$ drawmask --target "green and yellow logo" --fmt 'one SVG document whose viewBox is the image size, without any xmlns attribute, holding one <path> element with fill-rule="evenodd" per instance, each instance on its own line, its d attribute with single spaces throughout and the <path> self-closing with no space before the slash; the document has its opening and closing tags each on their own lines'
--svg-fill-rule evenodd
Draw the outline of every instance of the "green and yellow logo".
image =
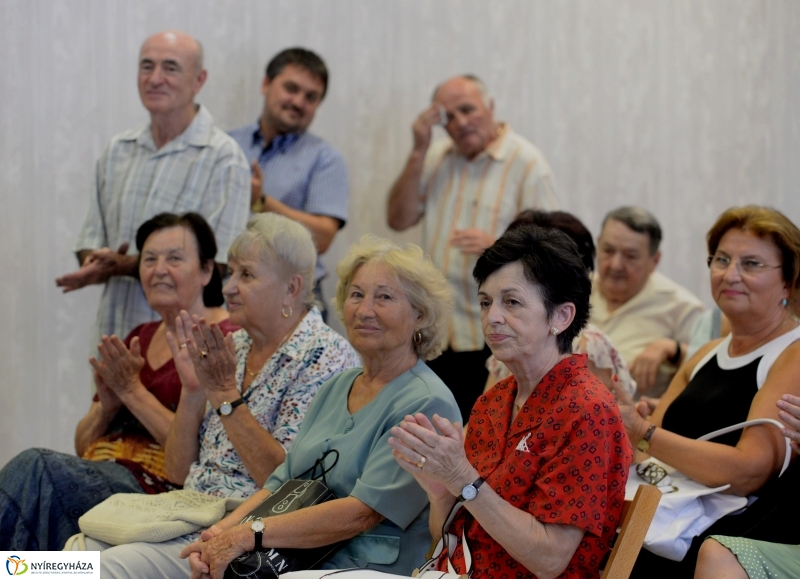
<svg viewBox="0 0 800 579">
<path fill-rule="evenodd" d="M 18 556 L 14 555 L 7 557 L 6 567 L 8 574 L 14 576 L 21 575 L 25 574 L 28 570 L 28 566 L 26 562 Z"/>
</svg>

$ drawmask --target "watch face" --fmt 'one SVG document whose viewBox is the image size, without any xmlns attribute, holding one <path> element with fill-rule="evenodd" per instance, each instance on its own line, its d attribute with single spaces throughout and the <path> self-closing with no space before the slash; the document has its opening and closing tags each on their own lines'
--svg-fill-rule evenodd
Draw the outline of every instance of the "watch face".
<svg viewBox="0 0 800 579">
<path fill-rule="evenodd" d="M 473 499 L 476 497 L 478 490 L 471 484 L 464 486 L 462 492 L 462 497 L 468 501 Z"/>
<path fill-rule="evenodd" d="M 226 416 L 232 413 L 232 406 L 230 402 L 223 402 L 220 407 L 219 411 L 221 415 L 225 415 Z"/>
<path fill-rule="evenodd" d="M 256 520 L 252 521 L 250 526 L 251 530 L 255 533 L 259 532 L 263 532 L 265 525 L 263 521 L 261 520 Z"/>
</svg>

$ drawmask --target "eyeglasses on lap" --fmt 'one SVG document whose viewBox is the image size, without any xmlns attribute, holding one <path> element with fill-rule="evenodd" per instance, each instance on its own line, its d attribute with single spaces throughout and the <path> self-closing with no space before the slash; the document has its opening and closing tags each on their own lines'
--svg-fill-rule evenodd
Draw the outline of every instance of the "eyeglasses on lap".
<svg viewBox="0 0 800 579">
<path fill-rule="evenodd" d="M 652 462 L 647 463 L 641 463 L 636 465 L 636 472 L 643 480 L 649 484 L 657 487 L 661 490 L 663 494 L 668 494 L 679 490 L 677 486 L 671 484 L 671 479 L 666 470 L 661 466 Z"/>
</svg>

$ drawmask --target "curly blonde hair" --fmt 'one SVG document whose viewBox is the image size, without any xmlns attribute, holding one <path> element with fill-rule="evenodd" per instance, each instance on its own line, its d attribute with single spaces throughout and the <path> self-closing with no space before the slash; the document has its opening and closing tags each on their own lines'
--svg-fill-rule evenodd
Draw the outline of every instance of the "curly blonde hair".
<svg viewBox="0 0 800 579">
<path fill-rule="evenodd" d="M 389 268 L 396 276 L 406 294 L 413 309 L 421 314 L 420 320 L 414 331 L 421 333 L 421 340 L 415 341 L 413 335 L 410 339 L 415 352 L 423 360 L 431 360 L 440 355 L 447 342 L 447 330 L 451 316 L 453 299 L 451 291 L 442 272 L 436 268 L 420 247 L 414 244 L 398 245 L 388 240 L 371 235 L 365 235 L 351 247 L 346 255 L 337 266 L 338 281 L 335 294 L 334 303 L 339 319 L 343 321 L 343 310 L 349 286 L 358 268 L 368 262 L 378 262 Z"/>
</svg>

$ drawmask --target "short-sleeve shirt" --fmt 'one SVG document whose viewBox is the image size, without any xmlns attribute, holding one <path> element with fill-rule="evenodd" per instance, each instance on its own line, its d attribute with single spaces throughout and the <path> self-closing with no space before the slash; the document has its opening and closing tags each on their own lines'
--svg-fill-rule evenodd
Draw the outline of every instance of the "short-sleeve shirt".
<svg viewBox="0 0 800 579">
<path fill-rule="evenodd" d="M 332 217 L 339 221 L 341 228 L 346 223 L 348 215 L 349 185 L 346 164 L 340 153 L 320 138 L 307 132 L 277 135 L 267 146 L 258 122 L 230 131 L 230 135 L 240 145 L 250 165 L 257 159 L 262 172 L 262 191 L 264 195 L 271 197 L 294 209 L 311 214 Z M 319 280 L 326 274 L 320 258 L 318 260 L 314 278 Z"/>
<path fill-rule="evenodd" d="M 183 133 L 159 149 L 155 145 L 150 124 L 115 136 L 97 162 L 94 187 L 87 215 L 75 246 L 76 251 L 108 247 L 116 251 L 123 242 L 129 244 L 128 255 L 136 254 L 136 231 L 144 222 L 162 212 L 184 213 L 191 211 L 200 213 L 208 222 L 214 232 L 218 249 L 215 261 L 226 264 L 228 249 L 235 237 L 245 229 L 249 214 L 250 188 L 250 172 L 244 155 L 233 139 L 214 126 L 212 116 L 204 106 L 200 106 L 192 121 Z M 149 306 L 138 279 L 128 276 L 114 276 L 105 284 L 96 322 L 96 343 L 101 335 L 126 335 L 139 324 L 160 318 Z"/>
<path fill-rule="evenodd" d="M 620 523 L 628 472 L 633 453 L 613 395 L 588 371 L 586 355 L 572 355 L 559 362 L 538 384 L 516 417 L 511 419 L 518 386 L 513 376 L 498 383 L 478 400 L 471 414 L 465 444 L 468 459 L 495 492 L 513 506 L 530 514 L 542 523 L 569 525 L 583 529 L 585 534 L 561 578 L 596 578 L 602 560 Z M 460 509 L 450 528 L 459 538 L 465 532 L 474 563 L 473 579 L 502 577 L 525 578 L 534 576 L 490 536 L 466 509 Z M 458 572 L 465 572 L 462 549 L 459 545 L 452 556 Z M 444 558 L 440 562 L 441 569 L 447 569 Z"/>
<path fill-rule="evenodd" d="M 454 292 L 454 308 L 448 339 L 450 348 L 455 351 L 480 351 L 484 346 L 477 295 L 478 287 L 471 274 L 478 256 L 464 253 L 449 242 L 455 229 L 479 228 L 495 239 L 499 238 L 520 211 L 526 209 L 554 210 L 558 208 L 553 188 L 551 169 L 539 149 L 503 124 L 497 138 L 471 161 L 459 153 L 449 138 L 432 143 L 426 155 L 420 189 L 425 205 L 425 216 L 423 222 L 423 246 L 436 266 L 442 270 Z"/>
<path fill-rule="evenodd" d="M 243 395 L 247 408 L 262 428 L 268 431 L 287 451 L 295 439 L 311 402 L 322 384 L 332 376 L 360 364 L 360 359 L 347 341 L 324 323 L 318 310 L 312 307 L 287 341 L 269 358 Z M 200 448 L 198 460 L 192 463 L 183 487 L 221 497 L 246 498 L 257 492 L 258 488 L 227 435 L 225 428 L 216 410 L 209 403 L 199 431 Z M 242 329 L 233 334 L 237 360 L 236 376 L 237 388 L 241 393 L 248 355 L 252 344 L 250 336 Z"/>
<path fill-rule="evenodd" d="M 354 497 L 384 516 L 386 520 L 351 540 L 325 564 L 325 568 L 367 567 L 395 573 L 408 574 L 423 562 L 431 541 L 428 525 L 428 500 L 426 494 L 411 475 L 398 465 L 389 446 L 390 429 L 400 423 L 406 415 L 420 412 L 429 417 L 438 414 L 452 421 L 460 421 L 460 413 L 451 392 L 424 362 L 418 361 L 414 367 L 388 383 L 371 402 L 351 415 L 346 401 L 354 381 L 362 373 L 360 368 L 345 371 L 327 382 L 316 396 L 286 461 L 276 469 L 264 487 L 273 492 L 288 479 L 301 477 L 327 451 L 335 449 L 339 455 L 337 464 L 325 475 L 328 485 L 338 498 Z M 334 459 L 329 455 L 326 466 Z"/>
</svg>

